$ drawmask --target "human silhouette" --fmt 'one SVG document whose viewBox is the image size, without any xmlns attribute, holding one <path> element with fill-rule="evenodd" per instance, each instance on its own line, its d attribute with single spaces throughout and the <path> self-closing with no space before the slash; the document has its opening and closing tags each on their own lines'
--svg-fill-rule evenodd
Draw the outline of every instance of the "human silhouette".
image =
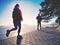
<svg viewBox="0 0 60 45">
<path fill-rule="evenodd" d="M 36 16 L 37 22 L 37 30 L 39 30 L 39 25 L 40 27 L 40 31 L 41 29 L 41 22 L 42 18 L 39 13 L 37 17 Z"/>
<path fill-rule="evenodd" d="M 16 44 L 19 45 L 21 44 L 22 39 L 23 39 L 21 35 L 18 35 L 17 37 Z"/>
<path fill-rule="evenodd" d="M 22 15 L 22 13 L 20 9 L 19 8 L 19 4 L 16 4 L 13 10 L 12 15 L 13 20 L 14 28 L 13 28 L 9 30 L 7 30 L 6 34 L 7 38 L 12 30 L 13 31 L 17 29 L 18 26 L 18 36 L 21 30 L 21 21 L 23 20 Z"/>
</svg>

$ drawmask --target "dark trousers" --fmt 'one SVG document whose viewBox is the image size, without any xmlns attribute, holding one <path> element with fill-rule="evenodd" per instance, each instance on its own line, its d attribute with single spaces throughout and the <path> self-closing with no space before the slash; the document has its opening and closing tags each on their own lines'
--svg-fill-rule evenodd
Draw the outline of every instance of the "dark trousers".
<svg viewBox="0 0 60 45">
<path fill-rule="evenodd" d="M 36 23 L 38 23 L 37 26 L 38 31 L 39 29 L 39 25 L 41 30 L 41 21 L 40 21 Z"/>
<path fill-rule="evenodd" d="M 21 30 L 21 22 L 13 22 L 14 26 L 15 27 L 10 30 L 11 31 L 16 30 L 18 26 L 18 34 L 18 36 Z"/>
</svg>

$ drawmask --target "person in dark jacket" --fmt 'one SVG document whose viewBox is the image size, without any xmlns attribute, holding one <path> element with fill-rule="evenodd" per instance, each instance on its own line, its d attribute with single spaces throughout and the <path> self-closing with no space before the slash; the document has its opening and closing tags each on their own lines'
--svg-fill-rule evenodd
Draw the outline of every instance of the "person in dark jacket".
<svg viewBox="0 0 60 45">
<path fill-rule="evenodd" d="M 19 4 L 16 4 L 12 13 L 13 22 L 14 26 L 15 27 L 10 30 L 7 30 L 6 35 L 8 37 L 10 32 L 14 30 L 17 30 L 17 27 L 19 27 L 18 32 L 18 36 L 21 30 L 21 21 L 23 20 L 22 15 L 22 13 L 20 9 L 19 8 Z"/>
<path fill-rule="evenodd" d="M 37 22 L 37 30 L 39 30 L 39 25 L 41 30 L 41 22 L 42 18 L 39 13 L 37 17 L 36 16 Z"/>
</svg>

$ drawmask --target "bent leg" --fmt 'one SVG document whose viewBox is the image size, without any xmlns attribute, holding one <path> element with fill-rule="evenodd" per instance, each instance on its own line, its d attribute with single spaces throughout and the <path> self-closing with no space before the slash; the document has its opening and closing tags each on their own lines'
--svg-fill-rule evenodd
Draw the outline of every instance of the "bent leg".
<svg viewBox="0 0 60 45">
<path fill-rule="evenodd" d="M 12 28 L 11 30 L 7 30 L 6 35 L 8 37 L 11 31 L 18 29 L 16 28 Z"/>
<path fill-rule="evenodd" d="M 11 30 L 7 30 L 6 35 L 8 37 L 11 31 L 13 31 L 17 29 L 17 24 L 18 23 L 14 22 L 14 28 L 11 29 Z"/>
<path fill-rule="evenodd" d="M 10 29 L 10 31 L 13 31 L 17 29 L 17 22 L 14 22 L 14 28 Z"/>
<path fill-rule="evenodd" d="M 18 28 L 13 28 L 10 30 L 8 31 L 13 31 L 17 29 Z"/>
</svg>

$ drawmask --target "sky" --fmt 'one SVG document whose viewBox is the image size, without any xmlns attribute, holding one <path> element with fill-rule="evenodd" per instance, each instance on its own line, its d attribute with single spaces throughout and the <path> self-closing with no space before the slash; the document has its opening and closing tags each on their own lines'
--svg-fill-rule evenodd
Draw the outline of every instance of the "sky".
<svg viewBox="0 0 60 45">
<path fill-rule="evenodd" d="M 17 2 L 20 6 L 20 8 L 22 12 L 23 19 L 22 24 L 32 25 L 36 25 L 37 24 L 36 17 L 38 14 L 38 12 L 41 7 L 40 8 L 40 3 L 44 1 L 45 0 L 0 0 L 0 25 L 12 25 L 13 23 L 12 16 L 12 12 L 14 8 L 15 4 L 17 4 Z M 52 22 L 51 20 L 50 24 Z M 44 22 L 43 24 L 45 24 Z"/>
</svg>

